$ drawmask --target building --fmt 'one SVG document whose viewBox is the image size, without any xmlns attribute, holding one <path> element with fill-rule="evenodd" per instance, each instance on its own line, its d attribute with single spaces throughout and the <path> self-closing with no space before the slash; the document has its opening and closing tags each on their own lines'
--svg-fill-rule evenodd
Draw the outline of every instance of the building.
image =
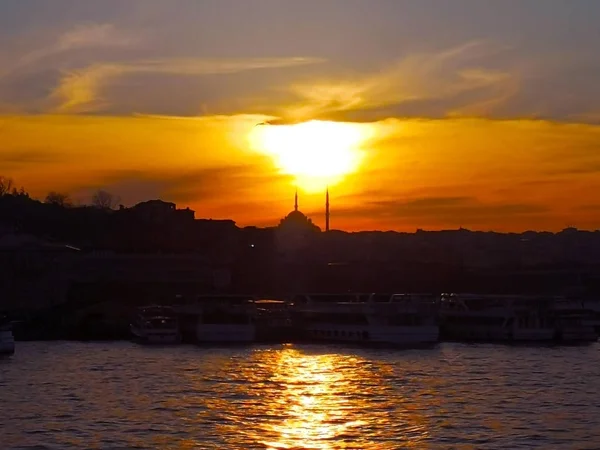
<svg viewBox="0 0 600 450">
<path fill-rule="evenodd" d="M 0 236 L 0 310 L 5 309 L 9 310 L 22 309 L 33 310 L 46 308 L 51 305 L 62 303 L 66 300 L 74 267 L 77 267 L 80 254 L 79 249 L 68 245 L 45 241 L 34 236 L 20 233 L 11 233 Z"/>
<path fill-rule="evenodd" d="M 313 221 L 298 209 L 298 193 L 296 190 L 295 197 L 294 209 L 281 220 L 276 230 L 276 245 L 279 255 L 285 259 L 295 259 L 299 252 L 305 248 L 310 242 L 315 233 L 321 232 L 320 228 L 312 222 Z"/>
</svg>

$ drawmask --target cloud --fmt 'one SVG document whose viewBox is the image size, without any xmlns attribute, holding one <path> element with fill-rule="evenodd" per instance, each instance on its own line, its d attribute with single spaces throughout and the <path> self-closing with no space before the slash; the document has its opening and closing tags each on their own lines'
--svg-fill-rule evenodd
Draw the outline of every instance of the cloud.
<svg viewBox="0 0 600 450">
<path fill-rule="evenodd" d="M 589 112 L 585 113 L 580 113 L 574 114 L 572 118 L 577 121 L 588 123 L 600 124 L 600 112 Z"/>
<path fill-rule="evenodd" d="M 59 37 L 56 48 L 61 51 L 64 51 L 78 48 L 93 47 L 129 47 L 137 45 L 141 40 L 136 36 L 117 30 L 113 24 L 91 24 L 79 25 Z"/>
<path fill-rule="evenodd" d="M 518 47 L 508 47 L 491 41 L 470 41 L 444 49 L 412 51 L 409 45 L 402 57 L 391 63 L 375 58 L 379 67 L 368 66 L 360 57 L 349 61 L 290 57 L 252 58 L 257 52 L 224 52 L 235 57 L 204 58 L 209 50 L 203 47 L 201 52 L 188 45 L 182 47 L 169 40 L 158 42 L 157 35 L 139 24 L 118 26 L 107 22 L 82 22 L 50 38 L 44 30 L 30 33 L 31 37 L 12 45 L 0 65 L 0 110 L 6 112 L 102 113 L 120 115 L 138 112 L 167 115 L 195 115 L 253 113 L 274 116 L 281 123 L 293 123 L 315 118 L 347 121 L 370 122 L 392 117 L 444 118 L 449 117 L 533 118 L 600 123 L 596 105 L 600 97 L 600 89 L 595 81 L 600 73 L 600 67 L 593 57 L 585 56 L 569 59 L 563 54 L 553 57 L 544 54 L 537 58 L 526 57 Z M 257 69 L 280 69 L 285 67 L 294 68 L 288 71 L 272 70 L 266 73 Z M 244 72 L 244 80 L 229 75 Z M 323 53 L 309 51 L 309 56 Z"/>
<path fill-rule="evenodd" d="M 284 115 L 294 120 L 318 117 L 329 117 L 338 113 L 367 113 L 373 111 L 395 108 L 420 102 L 435 102 L 457 99 L 469 100 L 468 105 L 460 104 L 451 109 L 454 115 L 472 114 L 486 110 L 507 99 L 516 89 L 516 82 L 514 76 L 508 72 L 481 67 L 484 60 L 508 49 L 485 42 L 470 42 L 460 46 L 436 53 L 410 54 L 380 73 L 343 80 L 331 80 L 314 83 L 295 84 L 291 86 L 292 92 L 299 100 L 284 111 Z M 447 112 L 450 105 L 444 105 Z M 466 98 L 470 94 L 473 98 Z"/>
<path fill-rule="evenodd" d="M 5 70 L 0 72 L 0 78 L 9 74 L 26 68 L 36 63 L 60 54 L 76 50 L 95 48 L 128 48 L 136 46 L 140 41 L 140 38 L 130 33 L 119 30 L 113 25 L 106 23 L 102 24 L 90 23 L 80 24 L 59 35 L 56 39 L 50 41 L 50 43 L 43 43 L 33 50 L 20 55 L 12 64 L 7 64 Z"/>
<path fill-rule="evenodd" d="M 97 111 L 108 105 L 101 97 L 101 89 L 116 78 L 128 75 L 148 73 L 187 76 L 222 75 L 262 69 L 286 68 L 322 62 L 322 59 L 312 58 L 291 57 L 287 58 L 253 58 L 231 59 L 214 59 L 206 58 L 144 60 L 127 63 L 99 63 L 65 74 L 52 96 L 59 100 L 59 105 L 54 111 L 60 113 L 77 113 Z"/>
<path fill-rule="evenodd" d="M 569 165 L 565 167 L 561 167 L 549 170 L 548 173 L 550 175 L 575 175 L 579 176 L 584 175 L 594 175 L 600 173 L 600 161 L 596 160 L 585 164 L 578 163 Z"/>
<path fill-rule="evenodd" d="M 153 198 L 159 198 L 183 204 L 220 203 L 221 207 L 230 205 L 232 201 L 264 201 L 264 198 L 258 198 L 254 193 L 281 183 L 290 183 L 291 177 L 281 174 L 267 161 L 260 159 L 252 163 L 248 163 L 203 167 L 185 171 L 168 171 L 114 170 L 98 175 L 95 182 L 78 190 L 75 196 L 84 199 L 89 199 L 92 193 L 99 189 L 104 189 L 119 195 L 124 205 L 130 205 Z"/>
<path fill-rule="evenodd" d="M 220 194 L 222 201 L 231 196 L 239 201 L 240 198 L 256 198 L 252 191 L 261 191 L 267 186 L 291 181 L 291 177 L 281 174 L 265 158 L 254 163 L 225 166 L 219 166 L 203 168 L 175 175 L 164 179 L 166 195 L 183 202 L 213 200 Z"/>
<path fill-rule="evenodd" d="M 533 217 L 543 215 L 550 211 L 548 207 L 537 203 L 480 201 L 477 197 L 466 197 L 429 197 L 415 198 L 403 201 L 385 200 L 372 200 L 350 208 L 335 208 L 335 216 L 342 218 L 368 218 L 374 220 L 396 222 L 403 219 L 426 226 L 454 225 L 459 226 L 466 224 L 489 224 L 491 219 L 505 223 L 514 222 L 518 217 L 521 222 L 524 217 Z"/>
<path fill-rule="evenodd" d="M 48 95 L 59 80 L 63 72 L 69 72 L 75 66 L 82 64 L 91 59 L 100 57 L 103 53 L 115 56 L 115 52 L 135 48 L 142 40 L 133 33 L 122 31 L 111 24 L 86 23 L 78 25 L 54 37 L 33 34 L 36 39 L 30 38 L 36 43 L 31 51 L 31 42 L 24 48 L 17 43 L 11 48 L 11 52 L 0 61 L 0 111 L 10 112 L 25 111 L 36 113 L 48 111 Z"/>
<path fill-rule="evenodd" d="M 0 107 L 5 111 L 76 113 L 96 112 L 105 109 L 112 103 L 117 111 L 129 102 L 134 102 L 129 113 L 140 109 L 152 113 L 165 113 L 152 107 L 147 110 L 135 107 L 153 98 L 163 99 L 158 102 L 170 103 L 169 97 L 174 93 L 164 89 L 171 84 L 161 79 L 161 90 L 145 85 L 149 77 L 159 75 L 192 77 L 207 75 L 225 75 L 262 69 L 277 69 L 321 63 L 322 59 L 297 57 L 251 58 L 222 58 L 184 57 L 174 56 L 173 52 L 160 51 L 138 31 L 122 30 L 110 23 L 82 23 L 50 38 L 40 33 L 27 40 L 26 45 L 14 45 L 0 66 Z M 121 77 L 146 75 L 146 79 L 136 79 L 137 84 L 146 87 L 140 95 L 123 94 L 118 91 L 108 94 L 103 88 L 116 82 Z M 228 95 L 239 95 L 228 88 Z M 110 103 L 111 94 L 118 98 Z M 181 90 L 186 91 L 190 86 L 181 86 Z M 178 102 L 186 102 L 185 94 Z M 211 89 L 213 94 L 223 89 Z M 249 83 L 252 90 L 255 83 Z M 185 104 L 178 109 L 186 108 Z"/>
<path fill-rule="evenodd" d="M 62 159 L 60 155 L 49 150 L 15 150 L 3 151 L 0 154 L 0 163 L 5 164 L 41 164 L 51 162 L 56 162 Z"/>
</svg>

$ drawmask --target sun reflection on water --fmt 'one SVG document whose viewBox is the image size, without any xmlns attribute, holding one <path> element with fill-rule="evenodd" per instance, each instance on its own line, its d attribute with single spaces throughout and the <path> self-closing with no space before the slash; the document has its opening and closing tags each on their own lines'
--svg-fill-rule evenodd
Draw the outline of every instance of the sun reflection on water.
<svg viewBox="0 0 600 450">
<path fill-rule="evenodd" d="M 269 450 L 299 448 L 324 449 L 333 449 L 331 442 L 326 442 L 344 435 L 352 428 L 360 427 L 366 422 L 354 419 L 350 413 L 353 407 L 345 394 L 352 388 L 343 371 L 336 370 L 336 363 L 340 356 L 323 354 L 317 355 L 306 354 L 290 349 L 281 353 L 276 365 L 273 381 L 281 383 L 286 387 L 273 406 L 284 411 L 286 416 L 282 423 L 271 425 L 271 430 L 279 436 L 277 442 L 264 442 Z"/>
<path fill-rule="evenodd" d="M 284 346 L 280 348 L 261 348 L 236 351 L 226 355 L 215 352 L 204 356 L 202 378 L 195 369 L 186 373 L 193 388 L 187 402 L 198 410 L 191 423 L 211 424 L 213 436 L 204 434 L 203 439 L 220 439 L 228 445 L 222 448 L 259 448 L 271 450 L 334 450 L 353 449 L 372 450 L 389 449 L 390 436 L 405 448 L 421 448 L 430 438 L 431 423 L 428 415 L 439 408 L 439 398 L 435 395 L 437 374 L 424 372 L 415 353 L 413 359 L 403 360 L 394 355 L 378 359 L 360 352 L 307 347 Z"/>
</svg>

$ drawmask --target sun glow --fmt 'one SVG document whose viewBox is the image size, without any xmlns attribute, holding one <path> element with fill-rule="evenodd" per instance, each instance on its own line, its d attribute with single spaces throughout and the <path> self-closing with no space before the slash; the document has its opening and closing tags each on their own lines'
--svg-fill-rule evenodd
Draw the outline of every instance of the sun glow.
<svg viewBox="0 0 600 450">
<path fill-rule="evenodd" d="M 358 170 L 363 158 L 363 148 L 370 135 L 363 125 L 339 122 L 310 121 L 291 125 L 264 125 L 255 127 L 250 136 L 250 143 L 254 150 L 267 154 L 272 157 L 281 172 L 294 176 L 297 184 L 307 191 L 314 191 L 321 190 L 327 185 L 332 185 L 340 182 L 345 176 Z"/>
</svg>

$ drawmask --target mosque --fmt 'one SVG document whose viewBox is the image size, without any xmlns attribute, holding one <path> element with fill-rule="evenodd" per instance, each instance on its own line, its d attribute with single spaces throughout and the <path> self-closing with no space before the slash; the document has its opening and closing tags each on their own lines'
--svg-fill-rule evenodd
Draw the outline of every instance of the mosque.
<svg viewBox="0 0 600 450">
<path fill-rule="evenodd" d="M 284 228 L 297 231 L 305 230 L 306 231 L 316 231 L 320 232 L 321 228 L 314 224 L 311 219 L 298 209 L 298 192 L 296 188 L 295 197 L 294 210 L 292 211 L 280 221 L 279 228 Z M 327 188 L 326 192 L 325 213 L 325 231 L 328 233 L 330 222 L 329 192 Z"/>
<path fill-rule="evenodd" d="M 312 220 L 298 209 L 298 193 L 296 189 L 294 208 L 290 213 L 281 220 L 276 230 L 276 239 L 278 248 L 281 256 L 285 259 L 293 260 L 298 256 L 298 252 L 307 246 L 316 235 L 322 231 L 320 227 L 313 223 Z M 329 193 L 327 188 L 326 194 L 325 231 L 329 231 L 330 227 Z"/>
</svg>

